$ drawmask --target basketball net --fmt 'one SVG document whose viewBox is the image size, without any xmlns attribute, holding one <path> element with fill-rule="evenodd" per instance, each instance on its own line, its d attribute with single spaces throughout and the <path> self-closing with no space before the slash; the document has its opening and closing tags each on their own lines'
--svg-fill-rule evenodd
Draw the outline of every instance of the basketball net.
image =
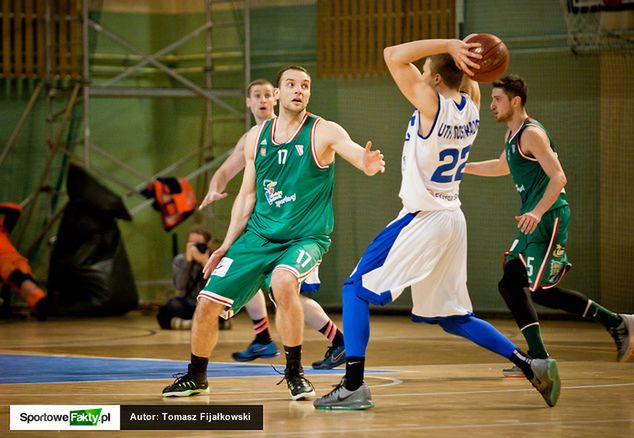
<svg viewBox="0 0 634 438">
<path fill-rule="evenodd" d="M 619 49 L 634 48 L 634 10 L 613 11 L 597 10 L 588 6 L 569 7 L 570 0 L 560 0 L 568 34 L 568 43 L 572 50 L 581 49 Z M 620 3 L 614 0 L 610 3 Z"/>
</svg>

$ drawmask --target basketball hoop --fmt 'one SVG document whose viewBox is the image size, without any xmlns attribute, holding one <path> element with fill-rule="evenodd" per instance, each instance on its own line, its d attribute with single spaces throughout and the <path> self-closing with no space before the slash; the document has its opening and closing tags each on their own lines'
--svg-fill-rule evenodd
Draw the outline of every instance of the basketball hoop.
<svg viewBox="0 0 634 438">
<path fill-rule="evenodd" d="M 568 43 L 575 53 L 578 49 L 617 49 L 634 48 L 634 0 L 561 0 L 563 11 L 568 33 Z"/>
</svg>

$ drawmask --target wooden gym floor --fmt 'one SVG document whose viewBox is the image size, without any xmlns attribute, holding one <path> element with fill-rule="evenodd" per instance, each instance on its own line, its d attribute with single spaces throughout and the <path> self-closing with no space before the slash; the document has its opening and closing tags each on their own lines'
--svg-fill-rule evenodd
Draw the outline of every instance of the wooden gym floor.
<svg viewBox="0 0 634 438">
<path fill-rule="evenodd" d="M 173 404 L 262 404 L 264 408 L 264 430 L 259 432 L 245 431 L 171 431 L 69 432 L 72 437 L 103 435 L 146 437 L 215 436 L 325 437 L 338 436 L 361 437 L 384 437 L 392 433 L 405 437 L 503 436 L 524 437 L 634 437 L 634 359 L 624 365 L 614 362 L 615 348 L 611 337 L 598 324 L 572 321 L 544 321 L 541 326 L 552 356 L 558 359 L 562 385 L 561 397 L 556 408 L 548 408 L 540 396 L 525 379 L 504 379 L 500 370 L 508 365 L 503 359 L 462 339 L 444 333 L 439 327 L 412 323 L 404 316 L 373 316 L 371 339 L 368 352 L 366 381 L 371 388 L 376 407 L 366 411 L 315 411 L 310 401 L 290 401 L 285 383 L 275 386 L 279 379 L 270 367 L 243 367 L 238 373 L 238 364 L 231 361 L 231 352 L 241 349 L 252 339 L 251 323 L 244 313 L 233 319 L 233 329 L 221 331 L 218 347 L 211 360 L 225 371 L 210 371 L 211 394 L 207 396 L 163 399 L 160 394 L 163 387 L 172 381 L 171 374 L 185 369 L 185 363 L 167 363 L 168 369 L 144 373 L 146 364 L 165 364 L 157 359 L 186 361 L 189 357 L 189 331 L 160 331 L 153 315 L 132 312 L 124 317 L 91 319 L 54 319 L 44 322 L 18 320 L 0 321 L 0 386 L 0 437 L 9 433 L 9 404 L 129 404 L 150 405 Z M 306 370 L 319 395 L 324 395 L 341 377 L 343 366 L 334 373 L 309 374 L 310 363 L 322 357 L 328 343 L 321 335 L 306 328 L 303 358 Z M 493 324 L 520 346 L 525 344 L 511 320 L 490 320 Z M 91 369 L 81 371 L 68 364 L 61 371 L 52 365 L 61 359 L 93 364 Z M 57 432 L 14 432 L 10 436 L 51 436 Z M 273 363 L 283 371 L 283 361 L 279 358 L 269 362 L 258 360 L 251 364 Z M 155 362 L 129 360 L 116 362 L 112 358 L 144 358 Z M 125 373 L 118 363 L 132 363 Z"/>
</svg>

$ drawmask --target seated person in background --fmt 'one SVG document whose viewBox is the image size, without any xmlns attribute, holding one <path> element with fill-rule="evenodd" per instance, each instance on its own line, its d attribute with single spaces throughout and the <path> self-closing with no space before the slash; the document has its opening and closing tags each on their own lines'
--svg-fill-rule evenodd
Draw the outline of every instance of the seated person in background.
<svg viewBox="0 0 634 438">
<path fill-rule="evenodd" d="M 6 284 L 24 301 L 31 312 L 40 320 L 45 320 L 48 312 L 48 300 L 46 294 L 35 282 L 28 259 L 21 255 L 14 246 L 10 239 L 10 233 L 22 211 L 22 207 L 18 204 L 12 203 L 0 203 L 0 284 Z"/>
<path fill-rule="evenodd" d="M 172 261 L 172 271 L 173 285 L 182 295 L 170 298 L 159 310 L 157 317 L 160 326 L 164 329 L 191 329 L 192 319 L 196 305 L 198 292 L 205 286 L 207 280 L 203 278 L 202 268 L 206 264 L 210 254 L 209 245 L 212 239 L 211 233 L 205 228 L 199 225 L 194 225 L 188 233 L 185 253 L 178 254 Z M 230 329 L 230 321 L 220 319 L 220 329 Z"/>
</svg>

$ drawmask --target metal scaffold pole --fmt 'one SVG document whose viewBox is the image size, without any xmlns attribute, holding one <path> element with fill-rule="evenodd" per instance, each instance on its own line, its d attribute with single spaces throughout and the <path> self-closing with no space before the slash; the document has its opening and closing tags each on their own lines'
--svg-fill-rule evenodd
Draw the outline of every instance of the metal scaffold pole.
<svg viewBox="0 0 634 438">
<path fill-rule="evenodd" d="M 83 68 L 82 81 L 83 87 L 82 91 L 83 95 L 83 138 L 84 160 L 84 165 L 86 169 L 90 169 L 90 101 L 89 97 L 90 95 L 89 48 L 89 27 L 88 23 L 89 17 L 89 0 L 83 0 L 82 11 L 82 49 L 83 57 L 82 62 Z"/>
</svg>

